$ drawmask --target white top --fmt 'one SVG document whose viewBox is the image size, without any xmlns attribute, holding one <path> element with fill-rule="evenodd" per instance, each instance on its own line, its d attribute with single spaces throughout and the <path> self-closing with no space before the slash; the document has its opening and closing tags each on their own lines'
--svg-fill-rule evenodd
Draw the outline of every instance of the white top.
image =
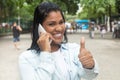
<svg viewBox="0 0 120 80">
<path fill-rule="evenodd" d="M 53 53 L 46 52 L 42 52 L 38 53 L 34 50 L 28 50 L 22 53 L 19 57 L 19 65 L 21 77 L 21 80 L 81 80 L 81 78 L 83 78 L 87 80 L 91 80 L 97 76 L 98 72 L 98 68 L 96 63 L 95 61 L 95 65 L 93 69 L 87 69 L 83 68 L 83 67 L 80 61 L 79 60 L 78 56 L 80 47 L 78 44 L 71 44 L 67 43 L 69 44 L 62 44 L 59 50 Z"/>
</svg>

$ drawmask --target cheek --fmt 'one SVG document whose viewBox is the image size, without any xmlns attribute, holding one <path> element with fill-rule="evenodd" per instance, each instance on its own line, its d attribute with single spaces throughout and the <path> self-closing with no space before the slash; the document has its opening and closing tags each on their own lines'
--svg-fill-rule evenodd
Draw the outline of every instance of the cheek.
<svg viewBox="0 0 120 80">
<path fill-rule="evenodd" d="M 62 29 L 63 27 L 63 32 L 65 32 L 66 28 L 64 24 L 63 26 Z"/>
<path fill-rule="evenodd" d="M 66 29 L 64 27 L 63 31 L 63 35 L 65 33 Z"/>
<path fill-rule="evenodd" d="M 54 30 L 54 28 L 50 27 L 46 27 L 46 31 L 49 33 L 53 32 Z"/>
</svg>

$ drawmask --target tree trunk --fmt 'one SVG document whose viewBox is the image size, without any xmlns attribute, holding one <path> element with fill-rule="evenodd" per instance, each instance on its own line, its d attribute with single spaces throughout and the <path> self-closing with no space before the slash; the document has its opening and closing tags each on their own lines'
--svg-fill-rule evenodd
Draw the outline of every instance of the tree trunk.
<svg viewBox="0 0 120 80">
<path fill-rule="evenodd" d="M 108 11 L 110 19 L 109 21 L 110 25 L 110 32 L 112 32 L 112 25 L 111 14 L 111 5 L 109 5 L 108 9 L 109 13 Z"/>
</svg>

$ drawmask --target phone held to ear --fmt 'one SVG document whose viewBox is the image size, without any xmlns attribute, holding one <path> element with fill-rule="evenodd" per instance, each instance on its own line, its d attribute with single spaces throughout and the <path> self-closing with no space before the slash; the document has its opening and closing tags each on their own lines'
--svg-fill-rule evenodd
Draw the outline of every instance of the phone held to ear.
<svg viewBox="0 0 120 80">
<path fill-rule="evenodd" d="M 46 32 L 42 25 L 40 23 L 38 28 L 38 32 L 39 36 L 41 32 L 43 33 L 47 33 Z M 51 38 L 50 40 L 50 44 L 52 42 Z"/>
<path fill-rule="evenodd" d="M 46 33 L 46 32 L 42 25 L 40 23 L 38 28 L 38 32 L 39 36 L 41 32 Z"/>
</svg>

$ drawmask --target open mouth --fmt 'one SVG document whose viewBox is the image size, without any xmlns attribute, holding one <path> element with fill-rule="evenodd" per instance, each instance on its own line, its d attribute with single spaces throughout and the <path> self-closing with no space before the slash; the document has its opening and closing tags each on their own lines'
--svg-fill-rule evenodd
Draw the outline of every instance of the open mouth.
<svg viewBox="0 0 120 80">
<path fill-rule="evenodd" d="M 56 34 L 52 37 L 57 38 L 62 38 L 62 34 L 60 33 Z"/>
</svg>

